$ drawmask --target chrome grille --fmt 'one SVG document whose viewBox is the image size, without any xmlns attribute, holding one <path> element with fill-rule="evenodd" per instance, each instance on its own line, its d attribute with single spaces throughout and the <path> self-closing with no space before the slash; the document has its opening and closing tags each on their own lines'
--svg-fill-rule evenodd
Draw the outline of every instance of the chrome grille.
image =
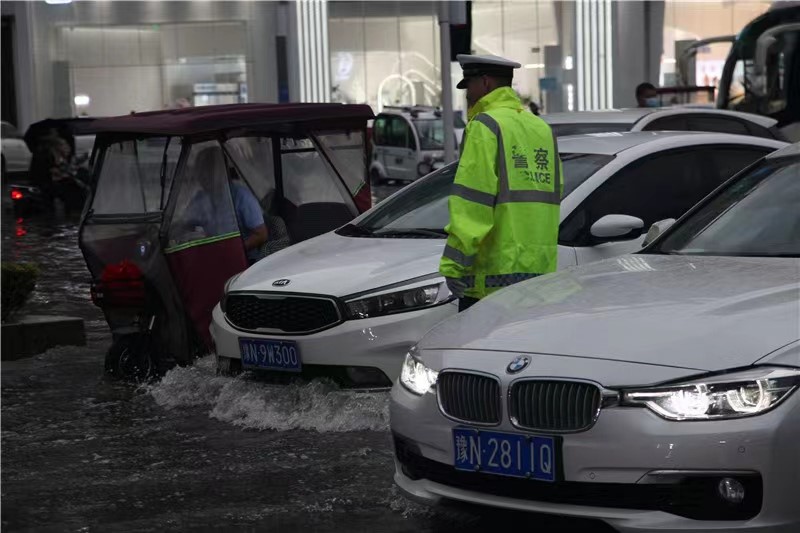
<svg viewBox="0 0 800 533">
<path fill-rule="evenodd" d="M 600 389 L 593 384 L 581 382 L 565 381 L 522 380 L 512 384 L 509 394 L 509 412 L 513 423 L 520 428 L 551 431 L 579 431 L 587 429 L 594 423 L 599 413 L 602 397 Z"/>
<path fill-rule="evenodd" d="M 499 382 L 494 378 L 477 374 L 445 371 L 439 374 L 436 385 L 440 408 L 445 415 L 458 420 L 481 424 L 499 424 L 502 414 L 502 402 Z"/>
<path fill-rule="evenodd" d="M 266 294 L 232 294 L 227 295 L 225 302 L 225 316 L 234 327 L 245 330 L 258 331 L 267 331 L 272 333 L 299 334 L 316 332 L 339 323 L 341 319 L 335 300 L 325 298 Z"/>
</svg>

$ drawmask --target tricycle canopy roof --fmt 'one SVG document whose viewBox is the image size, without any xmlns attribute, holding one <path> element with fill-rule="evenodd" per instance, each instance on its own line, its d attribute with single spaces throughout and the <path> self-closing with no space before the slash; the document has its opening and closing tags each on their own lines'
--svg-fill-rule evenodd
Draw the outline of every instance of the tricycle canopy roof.
<svg viewBox="0 0 800 533">
<path fill-rule="evenodd" d="M 122 116 L 99 119 L 93 122 L 90 128 L 93 133 L 186 136 L 206 134 L 222 131 L 252 131 L 257 132 L 272 131 L 289 132 L 299 129 L 305 130 L 318 129 L 359 129 L 365 127 L 366 121 L 375 118 L 369 105 L 297 103 L 293 104 L 237 104 L 206 106 L 137 113 Z"/>
</svg>

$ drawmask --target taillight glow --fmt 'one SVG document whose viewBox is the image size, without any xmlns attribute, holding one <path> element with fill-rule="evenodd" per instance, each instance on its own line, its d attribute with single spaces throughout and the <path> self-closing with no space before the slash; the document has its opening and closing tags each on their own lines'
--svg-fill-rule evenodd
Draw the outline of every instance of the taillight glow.
<svg viewBox="0 0 800 533">
<path fill-rule="evenodd" d="M 10 194 L 11 198 L 16 201 L 23 199 L 24 195 L 21 191 L 17 189 L 13 189 Z"/>
</svg>

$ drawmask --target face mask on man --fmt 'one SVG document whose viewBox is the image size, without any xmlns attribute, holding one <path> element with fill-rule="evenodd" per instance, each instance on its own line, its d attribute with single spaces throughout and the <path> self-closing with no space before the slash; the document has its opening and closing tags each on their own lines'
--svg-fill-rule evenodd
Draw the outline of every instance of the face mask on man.
<svg viewBox="0 0 800 533">
<path fill-rule="evenodd" d="M 660 105 L 659 100 L 657 97 L 649 97 L 644 100 L 646 108 L 647 107 L 653 108 L 661 106 Z"/>
</svg>

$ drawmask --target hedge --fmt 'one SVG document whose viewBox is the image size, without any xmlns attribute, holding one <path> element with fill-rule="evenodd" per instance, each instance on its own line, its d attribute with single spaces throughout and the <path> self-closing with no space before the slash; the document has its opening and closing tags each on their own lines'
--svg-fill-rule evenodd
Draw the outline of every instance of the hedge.
<svg viewBox="0 0 800 533">
<path fill-rule="evenodd" d="M 0 288 L 1 302 L 2 322 L 5 322 L 23 307 L 35 287 L 39 272 L 38 268 L 34 264 L 1 262 L 0 267 L 1 271 L 0 276 L 0 282 L 2 286 Z"/>
</svg>

